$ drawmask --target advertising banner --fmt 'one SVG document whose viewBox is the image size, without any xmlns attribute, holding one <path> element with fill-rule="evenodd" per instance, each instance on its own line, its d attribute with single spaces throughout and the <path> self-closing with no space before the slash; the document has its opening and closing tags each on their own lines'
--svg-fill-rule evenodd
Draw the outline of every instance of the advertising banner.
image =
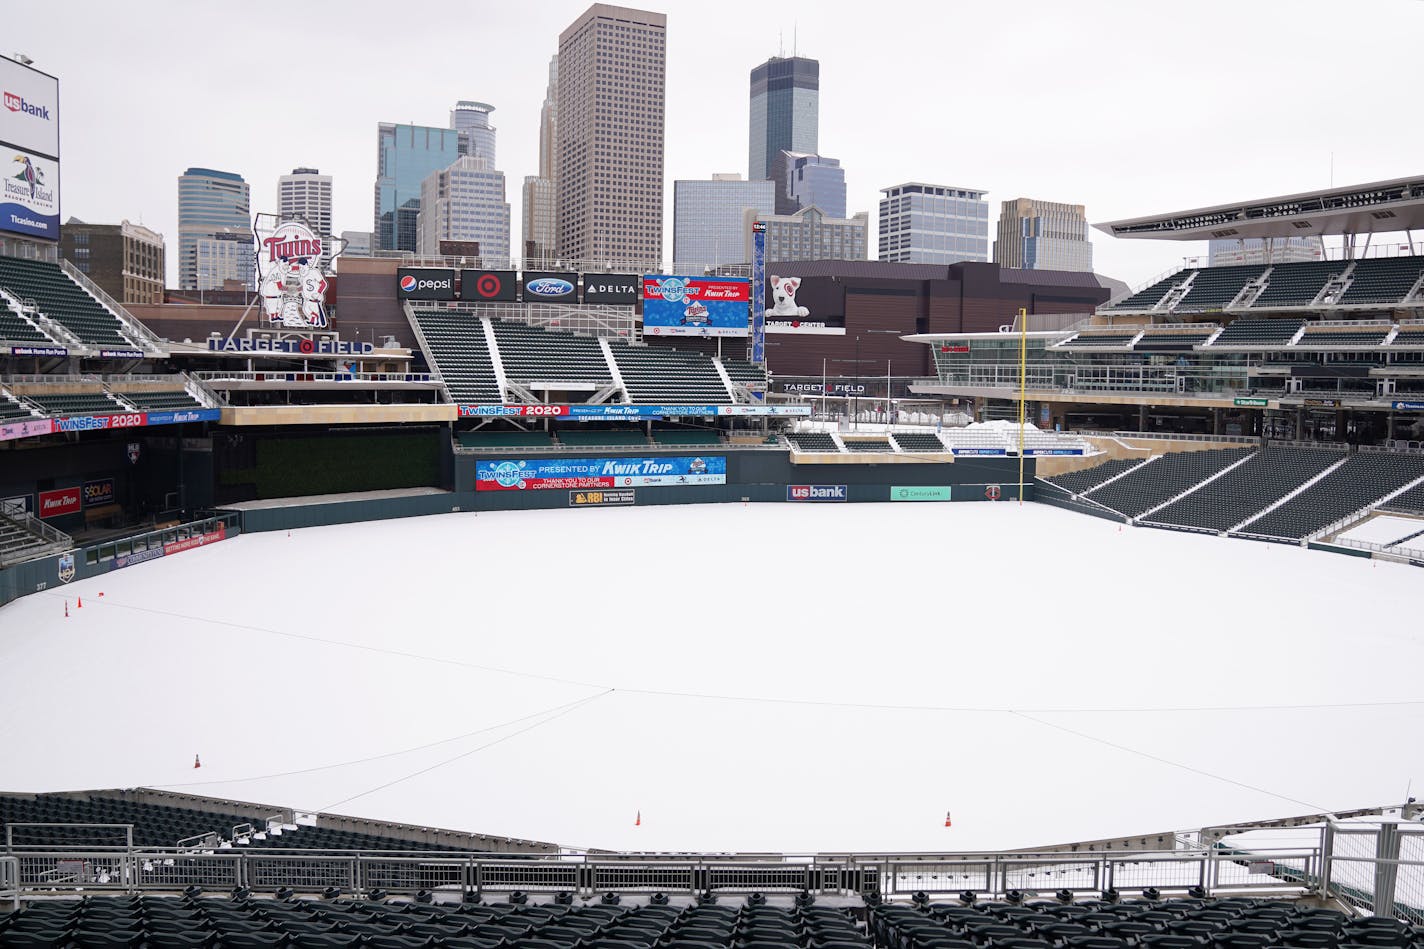
<svg viewBox="0 0 1424 949">
<path fill-rule="evenodd" d="M 135 359 L 144 358 L 145 354 L 142 351 L 125 349 L 118 350 L 102 349 L 99 352 L 99 358 L 128 359 Z"/>
<path fill-rule="evenodd" d="M 522 276 L 523 302 L 577 303 L 577 274 L 564 272 L 525 272 Z"/>
<path fill-rule="evenodd" d="M 257 246 L 255 260 L 258 277 L 258 289 L 267 325 L 297 328 L 325 328 L 328 324 L 325 296 L 328 284 L 322 268 L 323 256 L 328 250 L 319 236 L 303 222 L 291 220 L 282 222 L 269 232 L 254 225 Z"/>
<path fill-rule="evenodd" d="M 787 485 L 787 501 L 838 501 L 843 502 L 848 500 L 848 486 L 843 485 Z"/>
<path fill-rule="evenodd" d="M 1391 403 L 1392 409 L 1398 411 L 1424 411 L 1424 402 L 1412 401 L 1396 401 Z"/>
<path fill-rule="evenodd" d="M 3 190 L 0 194 L 0 230 L 48 240 L 59 240 L 59 161 L 24 150 L 13 150 L 6 144 L 0 157 L 0 167 L 4 168 Z"/>
<path fill-rule="evenodd" d="M 650 275 L 643 277 L 643 323 L 645 336 L 691 335 L 702 336 L 747 336 L 750 299 L 750 281 L 745 279 Z"/>
<path fill-rule="evenodd" d="M 624 404 L 462 404 L 458 406 L 458 415 L 463 418 L 532 417 L 579 419 L 588 421 L 630 419 L 653 419 L 702 416 L 743 417 L 749 416 L 788 417 L 809 417 L 811 409 L 810 405 L 776 405 L 754 404 L 720 405 L 646 405 Z"/>
<path fill-rule="evenodd" d="M 891 501 L 951 501 L 951 486 L 891 486 Z"/>
<path fill-rule="evenodd" d="M 952 454 L 959 456 L 1003 456 L 1007 455 L 1007 449 L 1003 448 L 952 448 Z"/>
<path fill-rule="evenodd" d="M 823 335 L 832 335 L 843 336 L 847 333 L 844 325 L 834 325 L 823 321 L 794 319 L 790 320 L 773 320 L 766 320 L 765 331 L 770 334 Z"/>
<path fill-rule="evenodd" d="M 64 357 L 68 355 L 68 349 L 64 347 L 52 346 L 12 346 L 9 353 L 14 356 Z"/>
<path fill-rule="evenodd" d="M 760 365 L 765 363 L 765 338 L 767 326 L 765 300 L 766 261 L 765 257 L 766 223 L 755 220 L 752 225 L 753 238 L 752 285 L 752 338 L 750 350 L 750 362 Z"/>
<path fill-rule="evenodd" d="M 397 272 L 397 285 L 396 296 L 401 299 L 439 301 L 454 301 L 454 269 L 414 268 L 399 268 Z"/>
<path fill-rule="evenodd" d="M 622 506 L 635 504 L 636 489 L 628 489 L 576 491 L 569 491 L 569 507 Z"/>
<path fill-rule="evenodd" d="M 82 509 L 81 487 L 76 486 L 68 488 L 39 492 L 39 517 L 48 518 L 77 513 Z"/>
<path fill-rule="evenodd" d="M 279 353 L 283 354 L 328 356 L 361 355 L 372 353 L 374 346 L 371 342 L 342 340 L 328 337 L 308 338 L 280 338 L 268 336 L 257 336 L 240 339 L 232 338 L 214 337 L 207 339 L 207 348 L 211 351 L 232 352 Z"/>
<path fill-rule="evenodd" d="M 50 419 L 30 419 L 19 422 L 11 422 L 0 424 L 0 441 L 6 441 L 19 438 L 49 434 L 54 431 L 54 421 Z"/>
<path fill-rule="evenodd" d="M 59 158 L 59 125 L 58 80 L 54 77 L 18 62 L 0 57 L 0 88 L 3 92 L 3 107 L 0 111 L 0 140 L 12 146 L 52 158 Z"/>
<path fill-rule="evenodd" d="M 164 555 L 170 555 L 221 541 L 226 539 L 226 528 L 225 524 L 219 524 L 215 530 L 199 535 L 165 544 L 163 549 Z"/>
<path fill-rule="evenodd" d="M 140 412 L 93 416 L 71 416 L 54 419 L 55 430 L 61 432 L 104 430 L 143 427 L 148 424 L 148 414 Z"/>
<path fill-rule="evenodd" d="M 1033 456 L 1076 456 L 1084 454 L 1083 448 L 1025 448 L 1023 452 L 1024 456 L 1028 457 Z"/>
<path fill-rule="evenodd" d="M 83 503 L 84 507 L 100 506 L 114 503 L 116 495 L 114 478 L 108 478 L 85 482 L 83 486 Z"/>
<path fill-rule="evenodd" d="M 28 515 L 31 511 L 31 496 L 27 494 L 0 499 L 0 513 L 12 516 L 19 516 Z"/>
<path fill-rule="evenodd" d="M 460 299 L 466 302 L 516 302 L 518 298 L 518 280 L 516 272 L 511 270 L 467 270 L 460 270 Z"/>
<path fill-rule="evenodd" d="M 142 551 L 116 556 L 113 561 L 113 569 L 119 569 L 136 564 L 160 558 L 166 554 L 163 547 L 154 547 Z"/>
<path fill-rule="evenodd" d="M 193 410 L 184 410 L 153 412 L 147 413 L 147 426 L 209 421 L 219 421 L 222 411 L 218 409 L 195 409 Z"/>
<path fill-rule="evenodd" d="M 636 304 L 640 280 L 639 276 L 630 274 L 587 274 L 583 274 L 583 302 L 591 304 L 626 305 L 631 306 Z"/>
<path fill-rule="evenodd" d="M 476 474 L 476 491 L 627 488 L 632 487 L 726 484 L 726 456 L 668 456 L 577 459 L 478 460 Z"/>
</svg>

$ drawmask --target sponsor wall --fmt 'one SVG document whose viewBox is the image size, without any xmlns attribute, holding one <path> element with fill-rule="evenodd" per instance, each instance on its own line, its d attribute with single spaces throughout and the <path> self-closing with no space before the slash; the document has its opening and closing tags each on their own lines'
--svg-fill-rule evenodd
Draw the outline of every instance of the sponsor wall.
<svg viewBox="0 0 1424 949">
<path fill-rule="evenodd" d="M 642 277 L 644 336 L 728 336 L 745 337 L 749 335 L 750 281 L 745 279 L 650 275 Z"/>
<path fill-rule="evenodd" d="M 517 272 L 510 270 L 460 270 L 461 297 L 462 301 L 491 302 L 515 302 L 518 298 L 519 283 Z"/>
<path fill-rule="evenodd" d="M 669 456 L 665 457 L 632 457 L 569 459 L 479 460 L 476 466 L 476 491 L 572 490 L 661 486 L 718 485 L 727 483 L 726 456 Z"/>
<path fill-rule="evenodd" d="M 419 268 L 400 268 L 397 272 L 397 295 L 402 298 L 413 300 L 449 301 L 455 300 L 455 271 L 451 269 Z"/>
<path fill-rule="evenodd" d="M 566 272 L 524 272 L 521 281 L 523 301 L 527 303 L 534 302 L 559 303 L 577 303 L 578 274 Z"/>
<path fill-rule="evenodd" d="M 0 56 L 0 92 L 4 95 L 0 109 L 0 196 L 0 230 L 46 240 L 58 240 L 60 213 L 60 172 L 58 80 L 54 77 Z"/>
<path fill-rule="evenodd" d="M 623 305 L 633 306 L 637 302 L 640 280 L 639 276 L 627 274 L 583 274 L 583 302 L 590 304 Z"/>
<path fill-rule="evenodd" d="M 761 416 L 805 417 L 810 415 L 810 405 L 646 405 L 613 403 L 615 404 L 462 404 L 458 406 L 459 417 L 466 418 L 534 417 L 586 420 L 659 419 L 672 417 Z"/>
</svg>

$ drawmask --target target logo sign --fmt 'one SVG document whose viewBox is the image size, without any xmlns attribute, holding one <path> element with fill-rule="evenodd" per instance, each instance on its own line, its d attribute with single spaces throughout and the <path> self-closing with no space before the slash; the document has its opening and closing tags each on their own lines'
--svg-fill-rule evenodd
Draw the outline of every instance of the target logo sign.
<svg viewBox="0 0 1424 949">
<path fill-rule="evenodd" d="M 518 283 L 517 274 L 513 271 L 462 270 L 461 275 L 461 299 L 467 301 L 504 302 L 514 302 L 517 298 Z"/>
</svg>

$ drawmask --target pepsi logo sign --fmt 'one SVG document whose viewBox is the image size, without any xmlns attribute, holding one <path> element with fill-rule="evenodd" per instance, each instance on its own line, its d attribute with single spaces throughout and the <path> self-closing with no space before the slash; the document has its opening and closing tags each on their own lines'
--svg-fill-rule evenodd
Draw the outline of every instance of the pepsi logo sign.
<svg viewBox="0 0 1424 949">
<path fill-rule="evenodd" d="M 403 292 L 412 292 L 416 289 L 417 281 L 413 276 L 407 275 L 400 279 L 400 287 Z"/>
</svg>

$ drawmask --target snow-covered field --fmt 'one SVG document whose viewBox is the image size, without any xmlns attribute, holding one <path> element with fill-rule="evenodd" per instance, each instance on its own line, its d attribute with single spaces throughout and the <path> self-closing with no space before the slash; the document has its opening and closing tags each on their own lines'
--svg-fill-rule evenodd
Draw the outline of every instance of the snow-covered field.
<svg viewBox="0 0 1424 949">
<path fill-rule="evenodd" d="M 1374 544 L 1388 545 L 1418 532 L 1424 529 L 1424 519 L 1406 517 L 1383 514 L 1375 516 L 1340 534 L 1338 539 Z"/>
<path fill-rule="evenodd" d="M 1410 780 L 1424 784 L 1424 752 L 1407 738 L 1424 727 L 1424 631 L 1418 618 L 1424 570 L 1294 548 L 1116 525 L 1045 506 L 977 504 L 737 505 L 461 514 L 247 536 L 25 598 L 0 611 L 0 789 L 32 791 L 144 785 L 584 846 L 645 850 L 938 851 L 1020 847 L 1400 801 Z"/>
</svg>

